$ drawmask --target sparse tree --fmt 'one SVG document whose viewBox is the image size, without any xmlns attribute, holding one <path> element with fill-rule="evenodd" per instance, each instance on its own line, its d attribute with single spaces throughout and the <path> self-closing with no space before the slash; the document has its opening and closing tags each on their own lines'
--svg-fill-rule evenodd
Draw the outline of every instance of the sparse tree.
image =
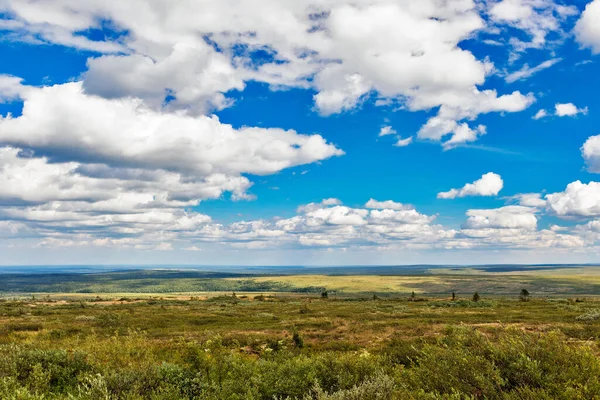
<svg viewBox="0 0 600 400">
<path fill-rule="evenodd" d="M 304 346 L 304 342 L 302 336 L 296 331 L 294 331 L 292 339 L 296 348 L 303 348 Z"/>
<path fill-rule="evenodd" d="M 414 290 L 411 294 L 410 301 L 415 301 L 416 297 Z"/>
<path fill-rule="evenodd" d="M 474 302 L 478 302 L 481 298 L 479 294 L 477 293 L 479 292 L 475 292 L 473 295 L 472 300 Z"/>
<path fill-rule="evenodd" d="M 529 299 L 530 294 L 527 289 L 522 289 L 519 296 L 520 301 L 526 302 L 530 300 Z"/>
</svg>

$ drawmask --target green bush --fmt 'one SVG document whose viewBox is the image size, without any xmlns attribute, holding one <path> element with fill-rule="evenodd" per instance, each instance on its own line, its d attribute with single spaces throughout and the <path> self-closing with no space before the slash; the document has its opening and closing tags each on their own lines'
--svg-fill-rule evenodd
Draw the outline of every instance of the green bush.
<svg viewBox="0 0 600 400">
<path fill-rule="evenodd" d="M 79 399 L 83 400 L 142 399 L 200 399 L 207 400 L 230 399 L 376 400 L 381 399 L 509 399 L 594 399 L 600 396 L 600 361 L 593 346 L 571 343 L 559 332 L 529 333 L 519 329 L 500 329 L 485 334 L 468 326 L 450 326 L 438 336 L 419 340 L 408 340 L 399 335 L 371 352 L 356 348 L 331 351 L 293 345 L 298 339 L 273 336 L 228 338 L 213 335 L 210 340 L 168 342 L 149 351 L 153 339 L 138 331 L 129 331 L 126 336 L 94 337 L 86 341 L 69 336 L 54 339 L 51 335 L 37 334 L 49 340 L 65 340 L 76 348 L 85 348 L 86 352 L 69 350 L 34 348 L 26 346 L 0 345 L 0 399 Z M 169 362 L 163 361 L 168 353 Z"/>
<path fill-rule="evenodd" d="M 364 382 L 349 389 L 337 391 L 329 395 L 317 384 L 310 395 L 305 395 L 303 400 L 388 400 L 394 398 L 395 388 L 395 382 L 390 376 L 379 373 L 368 379 Z"/>
<path fill-rule="evenodd" d="M 19 383 L 36 393 L 66 393 L 78 385 L 78 377 L 93 370 L 93 366 L 89 363 L 85 354 L 77 351 L 73 352 L 68 352 L 64 350 L 40 350 L 36 349 L 24 350 L 17 348 L 13 348 L 12 362 L 15 373 L 15 377 Z"/>
<path fill-rule="evenodd" d="M 600 310 L 592 310 L 590 311 L 577 317 L 576 318 L 577 321 L 587 321 L 585 322 L 594 321 L 600 319 Z"/>
</svg>

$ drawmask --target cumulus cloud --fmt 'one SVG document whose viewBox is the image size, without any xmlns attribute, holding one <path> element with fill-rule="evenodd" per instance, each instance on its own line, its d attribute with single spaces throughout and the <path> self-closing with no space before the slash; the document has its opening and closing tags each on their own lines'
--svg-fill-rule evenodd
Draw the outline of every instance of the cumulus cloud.
<svg viewBox="0 0 600 400">
<path fill-rule="evenodd" d="M 521 206 L 507 206 L 497 209 L 469 210 L 467 213 L 468 218 L 464 226 L 467 229 L 480 229 L 489 228 L 504 229 L 508 228 L 513 229 L 535 229 L 537 226 L 537 218 L 535 215 L 535 209 Z"/>
<path fill-rule="evenodd" d="M 228 94 L 234 90 L 243 90 L 247 81 L 263 82 L 275 87 L 313 88 L 315 107 L 323 116 L 354 109 L 374 93 L 382 105 L 398 101 L 406 111 L 437 110 L 439 114 L 419 131 L 419 138 L 440 141 L 448 135 L 447 148 L 477 139 L 486 129 L 466 123 L 484 112 L 520 112 L 534 101 L 533 95 L 517 93 L 499 96 L 495 91 L 479 89 L 494 68 L 489 59 L 481 59 L 458 45 L 487 26 L 481 13 L 487 12 L 472 1 L 444 2 L 425 0 L 414 3 L 389 0 L 353 2 L 342 0 L 281 2 L 276 0 L 218 1 L 177 2 L 132 0 L 124 4 L 94 0 L 90 1 L 53 0 L 42 2 L 8 0 L 0 6 L 7 16 L 7 27 L 14 36 L 27 36 L 47 42 L 96 51 L 102 53 L 89 59 L 82 87 L 89 93 L 109 98 L 138 97 L 155 109 L 183 110 L 191 115 L 199 115 L 230 106 L 232 102 Z M 531 12 L 527 15 L 511 16 L 503 2 L 494 5 L 490 12 L 496 24 L 509 24 L 541 38 L 544 32 L 557 28 L 566 12 L 557 6 L 532 6 L 530 1 L 522 0 L 522 6 Z M 110 29 L 114 34 L 96 42 L 80 34 L 88 29 Z M 399 145 L 407 145 L 410 139 L 402 139 Z"/>
<path fill-rule="evenodd" d="M 203 42 L 182 43 L 174 44 L 171 53 L 159 61 L 155 61 L 151 57 L 137 54 L 133 55 L 111 55 L 90 59 L 84 82 L 84 89 L 89 93 L 109 98 L 121 98 L 130 96 L 143 99 L 155 108 L 162 107 L 168 94 L 174 97 L 168 104 L 168 108 L 185 109 L 197 114 L 223 109 L 231 104 L 224 94 L 232 90 L 242 90 L 245 86 L 244 81 L 225 55 L 214 51 L 209 45 Z"/>
<path fill-rule="evenodd" d="M 193 117 L 182 114 L 161 113 L 146 107 L 144 103 L 132 98 L 109 100 L 83 93 L 80 83 L 70 83 L 37 89 L 30 89 L 25 96 L 22 115 L 16 118 L 8 117 L 0 119 L 0 141 L 14 146 L 35 148 L 48 153 L 67 153 L 72 161 L 102 163 L 123 167 L 158 169 L 193 173 L 197 176 L 206 176 L 219 173 L 236 175 L 243 173 L 262 175 L 274 173 L 289 167 L 310 163 L 343 154 L 341 150 L 328 143 L 319 135 L 300 135 L 295 132 L 278 129 L 249 128 L 233 129 L 230 125 L 222 124 L 217 117 L 199 116 Z"/>
<path fill-rule="evenodd" d="M 498 194 L 503 187 L 504 184 L 501 176 L 492 172 L 485 174 L 479 179 L 471 183 L 466 184 L 462 189 L 451 189 L 450 191 L 438 193 L 437 198 L 440 199 L 454 199 L 458 197 L 475 196 L 494 196 Z"/>
<path fill-rule="evenodd" d="M 588 138 L 582 147 L 582 154 L 590 172 L 596 173 L 600 173 L 600 135 L 596 135 Z"/>
<path fill-rule="evenodd" d="M 600 53 L 600 0 L 594 0 L 586 5 L 585 9 L 577 23 L 574 30 L 578 41 L 582 46 L 591 48 L 593 53 Z"/>
<path fill-rule="evenodd" d="M 596 182 L 592 182 L 585 184 L 580 181 L 575 181 L 566 186 L 566 191 L 549 194 L 546 197 L 548 209 L 558 216 L 568 218 L 600 217 L 600 183 Z"/>
<path fill-rule="evenodd" d="M 301 208 L 296 216 L 274 221 L 250 221 L 198 231 L 189 235 L 200 241 L 218 240 L 233 243 L 238 247 L 261 249 L 279 247 L 287 248 L 296 246 L 317 248 L 348 247 L 359 247 L 363 249 L 430 249 L 549 248 L 574 248 L 584 246 L 584 239 L 565 230 L 537 230 L 537 209 L 523 206 L 509 206 L 496 209 L 467 211 L 467 219 L 460 230 L 451 229 L 435 224 L 435 216 L 430 216 L 391 201 L 381 202 L 372 199 L 367 204 L 376 208 L 370 210 L 336 205 Z M 211 236 L 205 236 L 210 230 Z"/>
<path fill-rule="evenodd" d="M 559 117 L 570 116 L 575 116 L 579 114 L 587 114 L 588 110 L 588 107 L 582 108 L 578 108 L 572 103 L 557 103 L 555 106 L 555 115 Z"/>
<path fill-rule="evenodd" d="M 537 230 L 537 208 L 513 206 L 484 210 L 468 210 L 466 223 L 458 230 L 435 224 L 435 217 L 421 213 L 414 209 L 392 201 L 379 202 L 371 199 L 368 203 L 371 208 L 350 208 L 329 200 L 330 205 L 314 204 L 299 208 L 297 215 L 284 219 L 240 221 L 226 225 L 213 222 L 209 216 L 176 208 L 143 208 L 110 214 L 91 211 L 83 212 L 80 206 L 70 209 L 74 202 L 59 202 L 23 207 L 3 207 L 0 216 L 0 236 L 10 230 L 11 238 L 34 238 L 43 247 L 109 247 L 161 251 L 180 249 L 187 251 L 202 251 L 206 246 L 217 245 L 243 249 L 354 248 L 379 250 L 407 249 L 411 250 L 519 248 L 533 249 L 537 248 L 582 247 L 585 240 L 596 240 L 587 236 L 589 231 L 573 234 L 565 230 Z"/>
<path fill-rule="evenodd" d="M 490 2 L 491 7 L 488 11 L 492 21 L 498 24 L 505 25 L 525 32 L 528 36 L 529 41 L 518 39 L 516 36 L 511 38 L 510 43 L 516 53 L 522 52 L 528 49 L 541 49 L 548 46 L 548 34 L 553 33 L 563 36 L 565 35 L 562 25 L 569 18 L 577 15 L 579 10 L 574 6 L 567 6 L 557 3 L 552 0 L 502 0 L 497 2 Z M 513 58 L 518 56 L 513 53 Z"/>
<path fill-rule="evenodd" d="M 69 206 L 70 211 L 76 206 L 90 211 L 105 212 L 120 212 L 142 208 L 142 205 L 153 206 L 190 206 L 197 205 L 199 200 L 219 197 L 224 191 L 229 191 L 241 198 L 246 196 L 246 190 L 252 185 L 246 177 L 217 174 L 195 179 L 179 173 L 160 170 L 151 171 L 139 169 L 111 168 L 105 165 L 91 164 L 86 165 L 76 162 L 50 163 L 46 157 L 31 156 L 19 149 L 10 147 L 0 147 L 0 200 L 7 202 L 42 203 L 61 201 L 80 201 Z"/>
<path fill-rule="evenodd" d="M 20 98 L 23 92 L 27 88 L 22 84 L 22 80 L 21 78 L 8 75 L 0 75 L 0 103 L 4 103 L 16 100 Z"/>
<path fill-rule="evenodd" d="M 375 248 L 438 249 L 466 248 L 580 246 L 581 239 L 558 230 L 537 230 L 537 216 L 545 200 L 522 194 L 518 205 L 492 210 L 469 210 L 462 229 L 437 225 L 434 217 L 397 202 L 370 200 L 361 208 L 346 207 L 336 198 L 298 207 L 296 215 L 284 219 L 240 221 L 222 225 L 199 211 L 202 201 L 230 194 L 233 200 L 251 199 L 252 176 L 275 174 L 287 168 L 323 161 L 344 153 L 321 136 L 274 128 L 232 127 L 210 113 L 233 105 L 231 91 L 243 91 L 248 81 L 266 83 L 274 89 L 297 88 L 314 91 L 315 110 L 325 116 L 355 109 L 372 97 L 378 106 L 394 105 L 405 111 L 428 111 L 431 116 L 418 131 L 416 138 L 442 143 L 445 150 L 475 141 L 488 130 L 476 121 L 481 114 L 521 112 L 536 101 L 534 94 L 484 89 L 488 77 L 498 71 L 492 62 L 459 45 L 483 31 L 489 36 L 508 27 L 524 31 L 532 40 L 510 42 L 516 51 L 545 47 L 549 33 L 562 31 L 562 24 L 575 10 L 546 0 L 507 0 L 485 3 L 469 1 L 324 0 L 320 1 L 237 0 L 180 2 L 133 0 L 125 2 L 54 0 L 7 0 L 0 3 L 6 37 L 36 44 L 51 43 L 94 52 L 80 81 L 46 87 L 27 87 L 20 78 L 0 75 L 0 102 L 23 101 L 23 114 L 0 118 L 0 237 L 35 239 L 40 246 L 95 246 L 167 251 L 178 248 L 196 252 L 208 243 L 250 249 L 353 246 Z M 572 194 L 569 186 L 565 192 L 547 196 L 548 210 L 560 216 L 597 215 L 589 194 Z M 439 195 L 443 198 L 498 194 L 504 184 L 500 176 L 490 173 L 475 182 Z M 577 26 L 578 41 L 595 49 L 589 38 L 591 9 L 596 0 L 587 9 Z M 508 81 L 523 79 L 557 62 L 555 58 L 532 68 L 527 65 L 506 77 Z M 583 151 L 591 171 L 595 169 L 596 146 L 591 137 Z M 86 35 L 91 29 L 111 32 L 98 41 Z M 414 138 L 398 138 L 396 146 L 407 146 Z M 384 127 L 381 136 L 396 134 L 391 127 Z M 582 197 L 570 203 L 561 197 Z"/>
<path fill-rule="evenodd" d="M 341 205 L 342 203 L 339 199 L 335 198 L 326 198 L 328 199 L 324 199 L 320 202 L 316 203 L 311 203 L 304 205 L 302 205 L 297 208 L 297 212 L 300 213 L 304 213 L 319 209 L 326 206 Z"/>
<path fill-rule="evenodd" d="M 572 103 L 556 103 L 555 105 L 554 114 L 549 113 L 544 109 L 540 109 L 532 118 L 536 120 L 552 116 L 563 117 L 568 116 L 573 117 L 579 114 L 587 115 L 588 111 L 587 107 L 582 108 L 578 108 Z"/>
<path fill-rule="evenodd" d="M 390 200 L 382 201 L 378 201 L 374 199 L 370 199 L 365 205 L 366 208 L 373 209 L 389 209 L 398 211 L 403 210 L 409 210 L 414 208 L 414 207 L 400 203 Z"/>
<path fill-rule="evenodd" d="M 168 250 L 184 236 L 202 231 L 203 240 L 214 240 L 224 229 L 207 215 L 191 210 L 203 200 L 219 198 L 227 191 L 233 201 L 254 198 L 248 191 L 252 184 L 248 175 L 269 175 L 291 167 L 315 162 L 344 153 L 318 135 L 303 135 L 290 130 L 245 127 L 237 129 L 222 123 L 215 117 L 157 110 L 141 99 L 130 97 L 110 99 L 85 93 L 80 82 L 44 87 L 23 86 L 18 79 L 11 79 L 18 89 L 16 93 L 24 101 L 21 115 L 0 117 L 0 220 L 13 221 L 12 230 L 17 226 L 28 228 L 15 234 L 41 237 L 40 246 L 113 246 L 139 249 Z M 324 201 L 325 206 L 334 204 L 334 199 Z M 333 223 L 341 218 L 333 215 L 329 220 Z"/>
<path fill-rule="evenodd" d="M 447 99 L 447 103 L 440 107 L 438 115 L 429 119 L 425 125 L 418 132 L 419 138 L 437 141 L 441 141 L 448 136 L 451 137 L 442 144 L 447 149 L 466 143 L 474 141 L 479 137 L 487 132 L 486 128 L 483 124 L 472 128 L 467 122 L 457 122 L 465 119 L 474 120 L 478 115 L 493 112 L 517 112 L 525 109 L 535 102 L 535 98 L 532 94 L 524 95 L 518 92 L 498 97 L 496 91 L 491 90 L 481 91 L 475 90 L 457 97 L 451 94 Z"/>
</svg>

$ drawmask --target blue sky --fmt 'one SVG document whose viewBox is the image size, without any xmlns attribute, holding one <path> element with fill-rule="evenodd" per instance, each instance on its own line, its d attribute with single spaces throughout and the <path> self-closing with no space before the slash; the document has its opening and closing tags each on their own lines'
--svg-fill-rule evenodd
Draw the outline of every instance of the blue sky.
<svg viewBox="0 0 600 400">
<path fill-rule="evenodd" d="M 600 0 L 564 2 L 549 0 L 450 1 L 342 0 L 282 2 L 274 0 L 172 3 L 137 0 L 120 5 L 94 1 L 51 0 L 46 2 L 8 0 L 0 5 L 0 246 L 2 265 L 37 264 L 349 264 L 598 262 L 600 234 L 600 116 L 598 67 L 600 48 Z"/>
</svg>

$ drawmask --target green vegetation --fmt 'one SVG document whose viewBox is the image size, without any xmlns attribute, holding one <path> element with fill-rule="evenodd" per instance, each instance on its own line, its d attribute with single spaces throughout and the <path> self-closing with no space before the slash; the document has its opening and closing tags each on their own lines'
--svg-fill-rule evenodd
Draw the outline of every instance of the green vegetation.
<svg viewBox="0 0 600 400">
<path fill-rule="evenodd" d="M 344 400 L 409 399 L 600 399 L 600 308 L 599 271 L 579 268 L 587 277 L 549 270 L 473 271 L 438 270 L 438 275 L 426 270 L 406 276 L 328 275 L 259 276 L 188 271 L 134 271 L 94 274 L 30 275 L 0 275 L 0 400 L 39 399 L 130 399 L 255 399 Z"/>
<path fill-rule="evenodd" d="M 211 273 L 196 271 L 169 271 L 138 270 L 131 271 L 89 274 L 0 274 L 0 293 L 20 292 L 25 293 L 170 293 L 193 292 L 293 292 L 304 293 L 320 293 L 326 289 L 322 287 L 315 287 L 309 286 L 299 287 L 283 282 L 261 282 L 251 275 Z"/>
<path fill-rule="evenodd" d="M 417 302 L 410 297 L 326 298 L 317 292 L 309 296 L 249 296 L 238 293 L 201 300 L 194 298 L 100 298 L 91 295 L 76 301 L 62 301 L 63 295 L 30 297 L 26 299 L 0 301 L 0 399 L 302 399 L 592 399 L 600 397 L 600 302 L 588 299 L 531 299 L 524 303 L 515 296 L 511 299 L 485 297 L 479 301 L 419 297 Z"/>
<path fill-rule="evenodd" d="M 531 297 L 600 295 L 600 267 L 587 267 L 550 269 L 546 267 L 532 268 L 484 268 L 479 269 L 385 269 L 386 275 L 369 275 L 366 271 L 361 275 L 323 274 L 261 275 L 169 270 L 137 270 L 117 272 L 83 274 L 73 273 L 51 274 L 0 274 L 0 294 L 19 293 L 78 293 L 82 294 L 111 293 L 198 293 L 203 292 L 242 293 L 247 292 L 270 293 L 327 293 L 328 297 L 360 294 L 371 299 L 372 295 L 410 297 L 416 300 L 422 295 L 448 296 L 454 292 L 455 297 L 466 296 L 470 298 L 475 291 L 482 296 L 522 296 L 522 301 Z M 323 272 L 329 269 L 311 269 L 310 272 Z"/>
</svg>

